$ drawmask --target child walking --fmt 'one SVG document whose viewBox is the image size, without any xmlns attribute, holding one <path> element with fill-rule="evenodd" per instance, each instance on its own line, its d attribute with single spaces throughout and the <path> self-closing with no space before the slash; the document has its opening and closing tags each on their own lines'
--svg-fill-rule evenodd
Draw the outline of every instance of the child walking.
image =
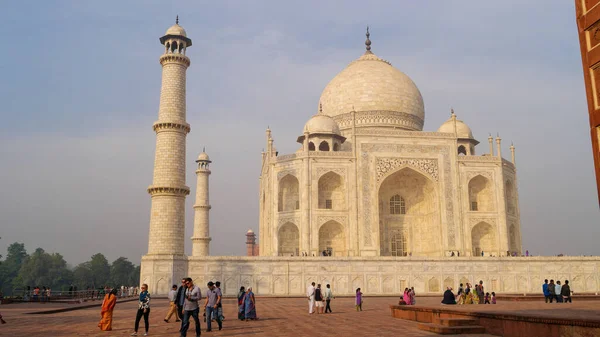
<svg viewBox="0 0 600 337">
<path fill-rule="evenodd" d="M 491 304 L 496 304 L 496 296 L 495 292 L 492 292 L 491 295 L 492 295 L 491 298 Z"/>
<path fill-rule="evenodd" d="M 484 304 L 490 304 L 490 294 L 488 291 L 485 295 L 484 300 L 485 298 Z"/>
<path fill-rule="evenodd" d="M 362 311 L 362 303 L 363 303 L 362 299 L 362 295 L 361 288 L 357 288 L 356 291 L 356 310 L 358 311 Z"/>
</svg>

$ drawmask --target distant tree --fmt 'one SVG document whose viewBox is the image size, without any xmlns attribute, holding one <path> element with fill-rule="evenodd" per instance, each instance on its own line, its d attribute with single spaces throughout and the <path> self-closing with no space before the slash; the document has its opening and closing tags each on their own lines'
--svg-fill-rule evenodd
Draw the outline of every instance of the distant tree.
<svg viewBox="0 0 600 337">
<path fill-rule="evenodd" d="M 67 265 L 62 255 L 57 253 L 49 254 L 45 252 L 42 248 L 37 248 L 34 253 L 27 257 L 24 261 L 19 271 L 18 280 L 22 286 L 40 286 L 38 287 L 49 286 L 55 289 L 62 289 L 72 282 L 72 272 L 67 269 Z"/>
<path fill-rule="evenodd" d="M 15 242 L 8 247 L 7 251 L 8 253 L 5 260 L 0 267 L 0 283 L 2 286 L 1 291 L 6 295 L 11 295 L 13 288 L 23 286 L 19 281 L 18 275 L 23 263 L 28 256 L 23 243 L 19 243 Z"/>
<path fill-rule="evenodd" d="M 130 277 L 131 283 L 129 283 L 133 286 L 137 286 L 140 284 L 140 280 L 141 266 L 139 265 L 137 265 L 132 272 L 131 276 Z"/>
<path fill-rule="evenodd" d="M 128 286 L 133 284 L 131 277 L 136 267 L 125 257 L 120 257 L 111 264 L 110 273 L 110 282 L 112 286 L 116 286 L 118 287 L 123 285 Z"/>
<path fill-rule="evenodd" d="M 79 290 L 83 290 L 89 287 L 95 288 L 92 270 L 91 269 L 91 262 L 87 261 L 89 262 L 84 262 L 76 266 L 73 270 L 73 283 Z"/>
<path fill-rule="evenodd" d="M 102 287 L 106 285 L 109 280 L 110 276 L 110 266 L 105 256 L 101 253 L 97 253 L 91 257 L 90 264 L 90 270 L 91 270 L 94 287 Z"/>
</svg>

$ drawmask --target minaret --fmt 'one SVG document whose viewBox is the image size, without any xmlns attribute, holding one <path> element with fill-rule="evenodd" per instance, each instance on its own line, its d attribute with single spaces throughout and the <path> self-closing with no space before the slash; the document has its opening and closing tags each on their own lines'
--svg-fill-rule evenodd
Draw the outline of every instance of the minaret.
<svg viewBox="0 0 600 337">
<path fill-rule="evenodd" d="M 510 151 L 511 149 L 511 159 L 513 164 L 516 165 L 515 156 L 515 148 L 513 143 L 511 141 Z"/>
<path fill-rule="evenodd" d="M 148 283 L 150 292 L 154 294 L 167 294 L 171 285 L 187 274 L 187 258 L 184 252 L 185 220 L 185 199 L 191 190 L 185 184 L 186 150 L 186 137 L 191 128 L 186 121 L 186 71 L 190 64 L 190 60 L 186 55 L 186 49 L 192 45 L 192 41 L 186 36 L 186 32 L 178 23 L 178 18 L 176 24 L 170 27 L 160 41 L 164 46 L 164 52 L 159 59 L 162 69 L 162 81 L 158 119 L 153 125 L 153 129 L 156 133 L 156 144 L 153 179 L 152 184 L 147 190 L 151 197 L 151 208 L 149 232 L 148 254 L 142 258 L 141 273 L 141 283 Z"/>
<path fill-rule="evenodd" d="M 493 143 L 493 138 L 491 133 L 490 133 L 488 138 L 489 144 L 489 154 L 490 156 L 494 156 Z"/>
<path fill-rule="evenodd" d="M 501 149 L 501 139 L 498 133 L 497 135 L 496 141 L 497 145 L 497 154 L 499 158 L 502 158 Z"/>
<path fill-rule="evenodd" d="M 176 24 L 168 29 L 165 35 L 159 39 L 165 47 L 164 53 L 159 60 L 162 67 L 162 83 L 158 119 L 153 125 L 153 129 L 156 133 L 156 146 L 153 181 L 148 191 L 152 198 L 150 224 L 148 255 L 158 254 L 177 255 L 184 255 L 185 199 L 190 190 L 185 184 L 186 148 L 186 136 L 190 131 L 190 127 L 186 120 L 186 71 L 190 64 L 190 60 L 185 54 L 187 47 L 192 46 L 192 41 L 186 36 L 186 32 L 178 23 L 178 18 Z"/>
<path fill-rule="evenodd" d="M 256 256 L 259 254 L 256 250 L 256 236 L 252 229 L 249 229 L 246 234 L 246 238 L 247 256 Z"/>
<path fill-rule="evenodd" d="M 209 166 L 211 162 L 204 149 L 195 162 L 199 164 L 196 173 L 197 177 L 196 196 L 196 200 L 194 206 L 195 213 L 194 224 L 194 230 L 192 240 L 192 256 L 209 256 L 209 244 L 211 240 L 209 233 L 209 211 L 211 207 L 209 203 L 209 176 L 211 173 Z"/>
</svg>

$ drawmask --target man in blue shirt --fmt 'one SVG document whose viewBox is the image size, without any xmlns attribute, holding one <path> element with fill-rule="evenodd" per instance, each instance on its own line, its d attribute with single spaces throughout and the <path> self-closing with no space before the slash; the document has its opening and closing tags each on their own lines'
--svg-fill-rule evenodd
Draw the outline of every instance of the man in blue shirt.
<svg viewBox="0 0 600 337">
<path fill-rule="evenodd" d="M 208 286 L 205 304 L 206 314 L 207 332 L 211 331 L 211 317 L 213 317 L 213 312 L 216 312 L 221 301 L 222 294 L 220 289 L 215 287 L 214 283 L 211 281 L 206 285 Z M 222 322 L 218 314 L 215 318 L 218 324 L 220 331 L 222 328 Z"/>
<path fill-rule="evenodd" d="M 550 292 L 548 288 L 548 279 L 545 279 L 544 282 L 545 282 L 542 287 L 544 296 L 545 298 L 545 302 L 548 303 L 550 299 Z"/>
</svg>

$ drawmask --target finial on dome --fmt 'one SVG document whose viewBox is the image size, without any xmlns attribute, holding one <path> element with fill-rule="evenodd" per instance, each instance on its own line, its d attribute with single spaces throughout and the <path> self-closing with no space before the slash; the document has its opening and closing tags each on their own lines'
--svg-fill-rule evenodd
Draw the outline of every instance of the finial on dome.
<svg viewBox="0 0 600 337">
<path fill-rule="evenodd" d="M 372 53 L 371 50 L 371 40 L 369 39 L 370 35 L 369 30 L 369 26 L 367 26 L 366 33 L 366 39 L 365 43 L 366 47 L 366 53 L 368 54 Z"/>
<path fill-rule="evenodd" d="M 179 19 L 177 14 L 176 19 L 176 24 L 179 24 Z"/>
<path fill-rule="evenodd" d="M 322 107 L 322 103 L 319 103 L 319 114 L 322 114 L 323 112 Z"/>
<path fill-rule="evenodd" d="M 451 116 L 455 116 L 455 113 L 453 108 L 451 108 Z"/>
<path fill-rule="evenodd" d="M 203 148 L 203 153 L 205 153 L 205 145 Z"/>
</svg>

